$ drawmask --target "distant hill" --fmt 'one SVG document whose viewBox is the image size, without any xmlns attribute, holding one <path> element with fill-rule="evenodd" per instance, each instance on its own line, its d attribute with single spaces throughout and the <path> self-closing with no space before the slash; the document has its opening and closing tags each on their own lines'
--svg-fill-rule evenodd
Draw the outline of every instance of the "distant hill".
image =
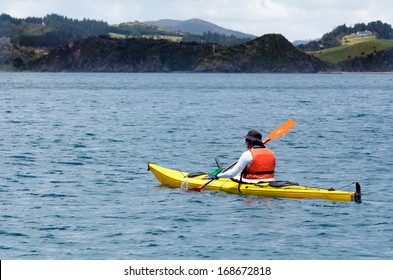
<svg viewBox="0 0 393 280">
<path fill-rule="evenodd" d="M 252 38 L 256 38 L 256 36 L 224 28 L 210 22 L 198 19 L 194 19 L 184 20 L 179 20 L 165 19 L 154 21 L 146 21 L 143 23 L 175 31 L 184 32 L 198 35 L 202 35 L 209 32 L 221 34 L 227 36 L 234 36 L 241 39 Z"/>
<path fill-rule="evenodd" d="M 229 36 L 222 34 L 208 32 L 200 35 L 170 30 L 138 21 L 113 25 L 108 25 L 106 22 L 86 19 L 82 20 L 71 19 L 64 16 L 53 14 L 42 17 L 30 17 L 21 19 L 5 14 L 0 14 L 0 70 L 5 70 L 22 69 L 31 62 L 47 54 L 49 50 L 73 43 L 74 42 L 92 36 L 108 35 L 116 39 L 145 38 L 159 40 L 163 39 L 175 42 L 186 42 L 211 43 L 228 46 L 242 43 L 248 39 L 237 38 L 233 35 Z M 232 31 L 232 34 L 239 34 L 243 37 L 243 33 Z"/>
<path fill-rule="evenodd" d="M 54 14 L 48 15 L 44 17 L 30 17 L 23 19 L 14 18 L 6 14 L 0 14 L 0 37 L 5 37 L 10 38 L 15 45 L 33 47 L 52 48 L 57 47 L 62 44 L 67 44 L 75 40 L 92 36 L 108 34 L 109 30 L 108 24 L 102 21 L 90 20 L 85 19 L 81 21 L 72 19 Z"/>
<path fill-rule="evenodd" d="M 367 24 L 361 23 L 356 24 L 352 27 L 348 27 L 344 25 L 339 26 L 327 33 L 318 41 L 309 42 L 308 44 L 298 46 L 298 48 L 330 64 L 330 69 L 337 71 L 352 71 L 356 72 L 367 71 L 383 72 L 388 71 L 393 71 L 393 30 L 390 25 L 379 21 L 375 21 Z"/>
<path fill-rule="evenodd" d="M 393 39 L 393 28 L 389 24 L 378 21 L 374 21 L 367 24 L 363 23 L 358 23 L 353 26 L 349 26 L 343 25 L 338 26 L 331 31 L 324 34 L 320 40 L 313 41 L 302 44 L 297 47 L 304 51 L 316 51 L 329 48 L 336 47 L 340 46 L 344 37 L 353 34 L 367 34 L 376 36 L 379 39 Z"/>
<path fill-rule="evenodd" d="M 308 53 L 313 55 L 324 61 L 334 64 L 341 63 L 346 60 L 356 58 L 365 57 L 368 55 L 377 53 L 388 49 L 393 48 L 393 40 L 382 39 L 378 39 L 375 35 L 364 36 L 362 35 L 352 34 L 350 35 L 344 36 L 340 45 L 340 46 L 325 49 L 317 51 L 312 51 Z"/>
<path fill-rule="evenodd" d="M 211 43 L 228 46 L 242 43 L 248 40 L 251 40 L 251 38 L 243 39 L 245 38 L 239 38 L 233 35 L 229 36 L 222 34 L 209 32 L 204 32 L 203 35 L 199 35 L 186 32 L 178 31 L 161 27 L 147 23 L 143 22 L 136 21 L 134 22 L 129 22 L 113 25 L 110 26 L 109 35 L 114 38 L 119 38 L 123 39 L 130 38 L 139 38 L 162 39 L 168 40 L 176 42 L 190 42 L 207 43 Z"/>
<path fill-rule="evenodd" d="M 393 71 L 393 30 L 390 25 L 379 21 L 347 27 L 343 25 L 324 35 L 320 40 L 301 45 L 296 48 L 280 34 L 269 34 L 253 39 L 247 34 L 222 28 L 214 24 L 197 19 L 185 21 L 163 20 L 149 23 L 137 22 L 109 25 L 105 22 L 94 20 L 76 20 L 54 14 L 40 18 L 30 17 L 23 19 L 14 18 L 5 14 L 0 14 L 0 70 L 11 71 L 19 70 L 46 71 L 168 72 L 175 71 L 222 72 L 299 72 L 340 71 Z"/>
<path fill-rule="evenodd" d="M 98 37 L 92 37 L 75 42 L 71 45 L 60 47 L 54 50 L 50 51 L 48 55 L 30 64 L 27 68 L 33 71 L 44 71 L 57 72 L 61 71 L 78 72 L 160 72 L 183 71 L 193 71 L 206 57 L 212 53 L 212 45 L 193 43 L 178 43 L 166 40 L 159 40 L 138 38 L 124 39 L 118 39 L 107 36 L 100 36 Z"/>
<path fill-rule="evenodd" d="M 292 42 L 293 45 L 297 47 L 297 46 L 304 45 L 308 44 L 312 42 L 316 42 L 320 40 L 321 39 L 315 39 L 311 40 L 296 40 Z"/>
<path fill-rule="evenodd" d="M 178 71 L 201 72 L 316 72 L 324 70 L 324 64 L 318 59 L 299 51 L 281 35 L 269 34 L 240 45 L 233 47 L 226 47 L 209 44 L 187 43 L 177 43 L 166 40 L 140 39 L 115 39 L 107 36 L 91 37 L 50 51 L 48 55 L 30 65 L 29 69 L 35 71 L 71 71 L 78 72 L 82 71 L 95 72 L 165 72 Z"/>
<path fill-rule="evenodd" d="M 91 36 L 96 36 L 104 34 L 108 34 L 109 30 L 108 24 L 102 21 L 90 20 L 76 20 L 54 14 L 48 15 L 44 17 L 30 17 L 22 19 L 12 17 L 6 14 L 0 14 L 0 70 L 9 70 L 20 69 L 31 62 L 47 54 L 48 50 L 64 45 L 70 44 L 74 41 Z"/>
<path fill-rule="evenodd" d="M 269 72 L 292 73 L 296 72 L 309 73 L 313 73 L 321 71 L 326 71 L 328 65 L 314 57 L 298 50 L 283 36 L 279 34 L 268 34 L 240 45 L 229 47 L 221 50 L 206 58 L 196 69 L 197 71 L 216 72 Z"/>
<path fill-rule="evenodd" d="M 141 38 L 162 39 L 166 39 L 171 41 L 180 42 L 185 35 L 184 33 L 167 29 L 137 21 L 132 22 L 127 22 L 119 24 L 112 25 L 110 26 L 109 35 L 115 38 Z"/>
<path fill-rule="evenodd" d="M 393 48 L 388 48 L 390 49 L 385 49 L 381 51 L 366 55 L 351 58 L 339 63 L 339 68 L 341 71 L 356 72 L 393 72 Z"/>
</svg>

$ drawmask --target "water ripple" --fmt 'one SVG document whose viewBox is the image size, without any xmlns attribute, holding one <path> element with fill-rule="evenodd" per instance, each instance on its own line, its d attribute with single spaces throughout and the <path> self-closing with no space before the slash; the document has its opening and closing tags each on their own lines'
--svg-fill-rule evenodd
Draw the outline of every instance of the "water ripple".
<svg viewBox="0 0 393 280">
<path fill-rule="evenodd" d="M 391 172 L 393 153 L 391 119 L 393 81 L 389 75 L 301 75 L 190 74 L 26 73 L 2 73 L 0 100 L 0 150 L 3 157 L 0 163 L 0 215 L 1 256 L 6 259 L 393 259 Z M 245 148 L 241 137 L 251 128 L 260 129 L 264 136 L 288 118 L 294 118 L 298 123 L 287 135 L 268 143 L 277 156 L 277 177 L 314 186 L 353 189 L 352 181 L 361 181 L 364 202 L 360 204 L 329 201 L 262 198 L 209 191 L 187 193 L 161 186 L 145 168 L 148 161 L 180 170 L 209 172 L 215 168 L 214 158 L 219 156 L 223 165 L 228 166 L 238 158 Z"/>
</svg>

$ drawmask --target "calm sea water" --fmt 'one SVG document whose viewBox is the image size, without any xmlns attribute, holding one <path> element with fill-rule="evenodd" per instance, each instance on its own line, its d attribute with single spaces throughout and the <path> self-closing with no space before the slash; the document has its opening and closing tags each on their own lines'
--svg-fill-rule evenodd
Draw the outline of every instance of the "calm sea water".
<svg viewBox="0 0 393 280">
<path fill-rule="evenodd" d="M 392 193 L 393 139 L 393 75 L 279 74 L 86 74 L 0 73 L 0 259 L 393 259 L 393 197 Z M 362 204 L 307 199 L 299 200 L 242 196 L 210 191 L 186 193 L 160 186 L 145 164 L 149 161 L 172 168 L 188 171 L 212 171 L 215 167 L 214 158 L 218 156 L 225 167 L 235 161 L 245 148 L 242 136 L 250 129 L 260 129 L 264 136 L 291 117 L 298 123 L 288 134 L 268 143 L 277 155 L 277 178 L 313 186 L 354 190 L 354 180 L 362 184 L 363 200 Z"/>
</svg>

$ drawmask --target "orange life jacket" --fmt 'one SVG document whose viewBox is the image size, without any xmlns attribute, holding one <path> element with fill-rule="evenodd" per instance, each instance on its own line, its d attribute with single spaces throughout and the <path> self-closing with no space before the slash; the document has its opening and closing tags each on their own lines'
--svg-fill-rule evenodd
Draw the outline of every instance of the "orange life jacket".
<svg viewBox="0 0 393 280">
<path fill-rule="evenodd" d="M 274 153 L 270 149 L 266 148 L 254 148 L 250 149 L 253 159 L 251 163 L 244 169 L 243 173 L 243 177 L 249 179 L 267 179 L 274 178 L 274 172 L 276 164 Z"/>
</svg>

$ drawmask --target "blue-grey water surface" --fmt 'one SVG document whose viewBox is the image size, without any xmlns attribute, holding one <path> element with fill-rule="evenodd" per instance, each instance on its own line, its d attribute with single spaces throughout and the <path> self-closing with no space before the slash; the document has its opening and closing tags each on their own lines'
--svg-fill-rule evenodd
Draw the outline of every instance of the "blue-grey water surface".
<svg viewBox="0 0 393 280">
<path fill-rule="evenodd" d="M 287 74 L 174 74 L 0 73 L 0 259 L 393 259 L 393 197 L 392 193 L 393 139 L 393 75 Z M 189 171 L 212 171 L 215 167 L 214 158 L 219 157 L 224 166 L 234 162 L 245 149 L 243 136 L 250 129 L 260 129 L 264 136 L 290 117 L 298 123 L 287 135 L 268 143 L 277 156 L 276 177 L 313 186 L 354 190 L 353 182 L 358 181 L 362 184 L 363 200 L 361 204 L 310 199 L 300 200 L 243 196 L 210 191 L 188 193 L 160 186 L 145 164 L 150 161 L 167 167 Z"/>
</svg>

